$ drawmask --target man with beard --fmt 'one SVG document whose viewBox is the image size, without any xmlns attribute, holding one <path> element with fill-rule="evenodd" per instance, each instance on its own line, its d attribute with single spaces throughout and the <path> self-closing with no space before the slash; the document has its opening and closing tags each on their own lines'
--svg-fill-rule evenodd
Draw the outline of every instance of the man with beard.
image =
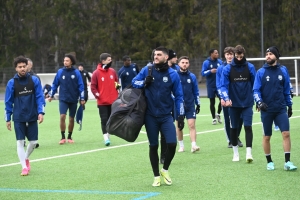
<svg viewBox="0 0 300 200">
<path fill-rule="evenodd" d="M 57 91 L 58 86 L 59 88 L 59 101 L 60 123 L 61 139 L 59 142 L 60 145 L 64 144 L 67 142 L 71 144 L 75 142 L 72 137 L 74 126 L 74 119 L 76 112 L 78 99 L 80 99 L 80 103 L 83 105 L 85 104 L 84 95 L 84 87 L 81 75 L 79 71 L 74 66 L 76 63 L 75 56 L 68 54 L 64 58 L 64 68 L 59 69 L 53 81 L 52 88 L 49 94 L 48 102 L 51 102 L 54 97 L 54 95 Z M 67 141 L 65 137 L 66 123 L 66 114 L 69 109 L 69 117 L 68 132 Z"/>
<path fill-rule="evenodd" d="M 225 102 L 224 106 L 230 107 L 229 112 L 230 120 L 231 124 L 230 133 L 233 151 L 233 157 L 232 161 L 239 161 L 238 144 L 238 129 L 240 120 L 243 120 L 244 124 L 245 135 L 246 143 L 246 162 L 250 164 L 253 160 L 252 153 L 252 148 L 253 134 L 252 130 L 253 108 L 254 103 L 253 94 L 252 90 L 256 73 L 254 65 L 248 62 L 245 57 L 246 52 L 243 46 L 237 45 L 234 49 L 234 58 L 232 62 L 224 67 L 223 72 L 221 78 L 221 87 L 222 97 Z"/>
<path fill-rule="evenodd" d="M 175 102 L 178 115 L 178 126 L 181 131 L 184 127 L 184 117 L 183 98 L 183 94 L 179 76 L 176 71 L 175 71 L 168 66 L 168 50 L 164 47 L 157 47 L 154 52 L 154 66 L 145 66 L 132 81 L 133 88 L 145 88 L 145 94 L 147 102 L 147 109 L 145 115 L 145 126 L 149 143 L 149 155 L 152 168 L 154 175 L 154 181 L 152 186 L 156 187 L 161 185 L 160 174 L 163 178 L 166 185 L 171 185 L 172 181 L 169 175 L 168 169 L 175 154 L 177 142 L 176 137 L 176 131 L 174 126 L 172 113 L 174 102 L 171 96 L 172 93 L 175 98 Z M 167 147 L 163 168 L 159 171 L 158 142 L 158 137 L 160 131 L 165 136 Z M 149 67 L 151 67 L 152 73 L 148 76 Z"/>
<path fill-rule="evenodd" d="M 183 56 L 179 58 L 179 64 L 180 70 L 177 71 L 180 78 L 183 91 L 184 99 L 184 103 L 185 117 L 186 117 L 189 129 L 191 145 L 191 152 L 194 153 L 200 150 L 200 148 L 196 143 L 196 130 L 195 126 L 196 114 L 199 114 L 200 110 L 200 102 L 198 84 L 196 77 L 193 73 L 188 70 L 189 64 L 190 66 L 189 59 L 187 56 Z M 176 130 L 179 144 L 180 148 L 179 148 L 178 152 L 183 152 L 184 150 L 183 135 L 183 131 L 178 128 Z M 175 117 L 177 120 L 177 115 L 176 117 Z"/>
<path fill-rule="evenodd" d="M 37 119 L 41 124 L 43 121 L 43 117 L 44 113 L 45 102 L 41 84 L 38 78 L 27 73 L 27 67 L 28 62 L 26 58 L 22 56 L 20 56 L 14 59 L 14 66 L 17 73 L 13 78 L 9 80 L 6 87 L 5 96 L 5 114 L 6 126 L 9 131 L 11 131 L 11 115 L 13 115 L 14 127 L 16 136 L 17 144 L 17 152 L 20 162 L 22 166 L 22 170 L 21 175 L 26 177 L 29 173 L 30 169 L 29 155 L 30 156 L 36 146 L 38 138 L 38 126 Z M 24 148 L 25 136 L 29 142 L 25 153 Z"/>
<path fill-rule="evenodd" d="M 103 135 L 105 145 L 108 146 L 111 144 L 109 134 L 106 129 L 106 125 L 111 113 L 111 107 L 113 103 L 118 97 L 118 92 L 116 87 L 118 86 L 118 77 L 116 71 L 111 67 L 112 61 L 111 55 L 107 53 L 102 53 L 100 56 L 100 62 L 97 67 L 97 68 L 93 73 L 91 83 L 91 90 L 97 101 L 98 108 L 101 121 L 101 127 Z"/>
<path fill-rule="evenodd" d="M 298 168 L 290 161 L 291 139 L 290 140 L 289 122 L 288 118 L 292 117 L 292 102 L 290 90 L 290 81 L 288 73 L 285 67 L 281 66 L 278 61 L 280 56 L 278 49 L 273 45 L 266 50 L 266 64 L 261 68 L 257 72 L 253 88 L 254 96 L 255 101 L 259 110 L 261 114 L 261 119 L 263 126 L 263 147 L 264 151 L 267 161 L 267 170 L 274 170 L 275 168 L 274 164 L 272 160 L 271 155 L 270 141 L 272 134 L 272 125 L 274 121 L 279 128 L 282 133 L 283 141 L 283 146 L 285 157 L 284 170 L 292 171 Z"/>
</svg>

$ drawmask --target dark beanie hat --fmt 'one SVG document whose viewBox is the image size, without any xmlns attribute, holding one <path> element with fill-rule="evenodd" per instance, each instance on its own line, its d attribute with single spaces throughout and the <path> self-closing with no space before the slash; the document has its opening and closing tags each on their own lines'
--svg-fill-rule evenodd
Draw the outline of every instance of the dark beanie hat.
<svg viewBox="0 0 300 200">
<path fill-rule="evenodd" d="M 171 49 L 169 49 L 169 56 L 168 60 L 173 59 L 171 58 L 177 57 L 176 52 L 175 52 Z"/>
<path fill-rule="evenodd" d="M 276 46 L 272 46 L 272 47 L 267 48 L 266 52 L 270 52 L 274 54 L 277 59 L 279 59 L 280 55 L 281 56 L 277 47 Z"/>
<path fill-rule="evenodd" d="M 66 54 L 65 57 L 71 58 L 70 59 L 72 63 L 72 65 L 75 65 L 76 64 L 76 60 L 74 56 L 70 54 Z"/>
</svg>

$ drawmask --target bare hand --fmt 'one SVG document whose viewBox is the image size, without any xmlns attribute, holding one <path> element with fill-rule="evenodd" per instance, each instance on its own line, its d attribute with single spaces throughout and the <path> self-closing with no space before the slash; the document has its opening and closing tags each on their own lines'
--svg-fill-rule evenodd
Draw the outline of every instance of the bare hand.
<svg viewBox="0 0 300 200">
<path fill-rule="evenodd" d="M 48 102 L 51 102 L 52 100 L 52 98 L 50 96 L 48 99 Z"/>
<path fill-rule="evenodd" d="M 224 100 L 222 98 L 221 100 L 221 104 L 224 108 L 226 104 Z"/>
<path fill-rule="evenodd" d="M 211 73 L 216 73 L 218 71 L 216 70 L 218 69 L 214 68 L 212 70 L 211 68 Z"/>
<path fill-rule="evenodd" d="M 10 122 L 6 122 L 6 126 L 9 131 L 11 131 L 11 122 L 9 121 Z"/>
<path fill-rule="evenodd" d="M 227 100 L 225 103 L 225 107 L 231 107 L 232 105 L 232 101 L 231 100 Z"/>
<path fill-rule="evenodd" d="M 42 123 L 44 118 L 43 115 L 44 114 L 39 114 L 38 117 L 39 124 L 41 124 Z"/>
<path fill-rule="evenodd" d="M 81 100 L 80 102 L 82 106 L 83 105 L 86 103 L 85 100 Z"/>
</svg>

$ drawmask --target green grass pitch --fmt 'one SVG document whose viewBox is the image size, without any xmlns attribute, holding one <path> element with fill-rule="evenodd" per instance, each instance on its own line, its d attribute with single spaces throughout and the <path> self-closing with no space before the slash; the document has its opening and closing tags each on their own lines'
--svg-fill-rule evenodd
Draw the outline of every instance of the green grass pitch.
<svg viewBox="0 0 300 200">
<path fill-rule="evenodd" d="M 254 161 L 251 165 L 245 162 L 246 147 L 239 148 L 240 156 L 240 162 L 232 162 L 232 149 L 228 149 L 223 128 L 223 124 L 213 125 L 209 110 L 209 103 L 207 98 L 201 98 L 201 110 L 196 120 L 197 142 L 201 151 L 193 154 L 190 151 L 187 123 L 184 129 L 185 152 L 176 154 L 169 170 L 174 185 L 168 186 L 163 183 L 159 188 L 152 187 L 153 175 L 148 155 L 148 143 L 144 128 L 136 141 L 132 144 L 111 135 L 111 146 L 105 148 L 100 126 L 100 120 L 95 101 L 91 100 L 87 103 L 84 113 L 83 126 L 82 130 L 78 132 L 79 124 L 75 125 L 73 136 L 75 144 L 58 145 L 60 139 L 58 101 L 47 102 L 44 122 L 39 125 L 39 148 L 34 150 L 30 158 L 32 168 L 29 176 L 24 177 L 20 176 L 21 170 L 16 151 L 16 143 L 14 131 L 7 131 L 4 119 L 0 123 L 1 130 L 0 161 L 0 200 L 15 199 L 53 199 L 57 200 L 64 199 L 119 199 L 123 200 L 132 199 L 138 200 L 143 199 L 171 200 L 178 199 L 263 199 L 279 200 L 286 199 L 299 199 L 299 171 L 291 172 L 283 170 L 284 160 L 284 154 L 282 144 L 282 137 L 280 132 L 274 132 L 271 141 L 272 156 L 276 169 L 272 171 L 266 171 L 266 161 L 262 147 L 262 126 L 260 122 L 260 114 L 254 110 L 253 125 L 254 138 L 253 143 L 253 155 Z M 296 166 L 300 167 L 300 125 L 299 121 L 300 115 L 300 97 L 294 97 L 293 115 L 290 119 L 290 126 L 292 143 L 291 160 Z M 245 146 L 244 129 L 240 137 Z M 4 102 L 0 101 L 0 109 L 4 111 Z"/>
</svg>

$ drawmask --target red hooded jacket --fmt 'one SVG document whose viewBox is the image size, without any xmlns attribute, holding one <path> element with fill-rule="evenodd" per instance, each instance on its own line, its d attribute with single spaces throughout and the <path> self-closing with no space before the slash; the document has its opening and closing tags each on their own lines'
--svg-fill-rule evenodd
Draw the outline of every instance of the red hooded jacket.
<svg viewBox="0 0 300 200">
<path fill-rule="evenodd" d="M 113 68 L 103 69 L 101 64 L 102 63 L 98 64 L 97 68 L 93 73 L 91 81 L 91 90 L 93 94 L 97 100 L 97 104 L 100 105 L 112 105 L 112 103 L 116 100 L 118 96 L 118 92 L 116 89 L 115 82 L 118 82 L 118 77 L 116 72 Z"/>
</svg>

